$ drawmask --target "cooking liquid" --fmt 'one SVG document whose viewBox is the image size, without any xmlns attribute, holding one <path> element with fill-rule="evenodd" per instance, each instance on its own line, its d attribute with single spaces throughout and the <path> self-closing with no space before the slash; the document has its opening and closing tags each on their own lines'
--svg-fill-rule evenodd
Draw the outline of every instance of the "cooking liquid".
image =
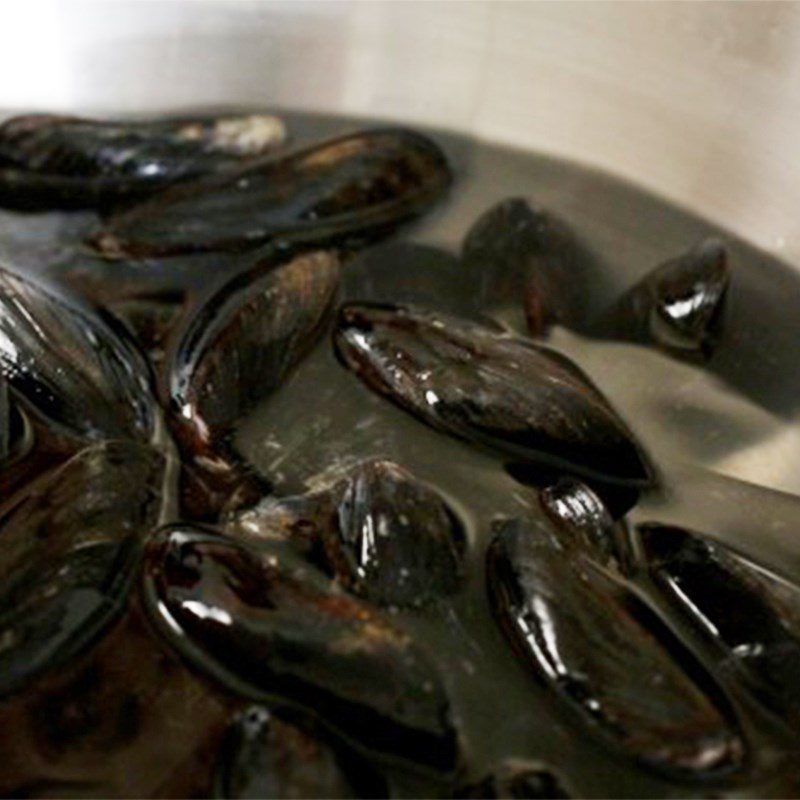
<svg viewBox="0 0 800 800">
<path fill-rule="evenodd" d="M 591 377 L 635 433 L 660 472 L 661 488 L 643 495 L 628 519 L 682 525 L 728 544 L 789 580 L 800 581 L 800 371 L 796 366 L 800 343 L 800 272 L 702 220 L 613 177 L 571 163 L 474 142 L 451 134 L 433 133 L 450 157 L 456 179 L 448 199 L 429 216 L 395 234 L 391 242 L 410 241 L 458 252 L 464 235 L 479 215 L 502 199 L 519 195 L 563 218 L 597 259 L 597 280 L 586 288 L 591 309 L 599 311 L 654 266 L 711 234 L 725 240 L 731 254 L 732 280 L 722 342 L 708 365 L 688 365 L 650 348 L 590 340 L 564 329 L 554 328 L 546 343 L 569 356 Z M 512 652 L 492 618 L 486 597 L 484 559 L 493 517 L 521 515 L 537 507 L 533 491 L 507 475 L 501 457 L 437 432 L 375 395 L 335 360 L 329 336 L 324 336 L 279 391 L 239 424 L 238 449 L 273 483 L 277 494 L 300 493 L 309 478 L 346 458 L 378 456 L 396 461 L 441 492 L 467 527 L 464 587 L 457 595 L 421 610 L 389 613 L 432 654 L 448 690 L 464 753 L 462 785 L 480 780 L 508 757 L 543 762 L 560 775 L 575 795 L 588 797 L 789 795 L 798 791 L 794 765 L 798 743 L 742 693 L 731 691 L 752 756 L 741 774 L 712 782 L 669 782 L 601 741 Z M 0 214 L 0 258 L 4 264 L 59 275 L 77 266 L 112 281 L 129 280 L 157 286 L 178 278 L 207 292 L 230 274 L 225 257 L 208 256 L 124 264 L 98 264 L 80 245 L 81 234 L 96 222 L 93 214 Z M 289 114 L 286 118 L 295 143 L 361 127 L 360 120 Z M 390 766 L 391 785 L 398 796 L 437 795 L 453 789 Z M 638 585 L 706 664 L 714 663 L 683 621 L 672 616 L 644 579 Z M 442 307 L 470 314 L 475 299 L 443 272 Z M 482 308 L 482 312 L 525 336 L 522 307 Z M 430 290 L 415 298 L 415 263 L 407 262 L 402 300 L 431 304 Z M 359 287 L 347 282 L 347 299 L 359 299 Z"/>
</svg>

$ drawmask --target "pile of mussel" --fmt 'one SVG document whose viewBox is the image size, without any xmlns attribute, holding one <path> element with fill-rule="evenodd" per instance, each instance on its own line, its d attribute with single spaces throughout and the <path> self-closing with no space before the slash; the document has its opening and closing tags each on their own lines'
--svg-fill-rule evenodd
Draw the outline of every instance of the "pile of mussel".
<svg viewBox="0 0 800 800">
<path fill-rule="evenodd" d="M 594 738 L 606 751 L 699 792 L 740 791 L 766 764 L 744 732 L 742 696 L 792 732 L 800 722 L 800 595 L 796 588 L 708 537 L 655 522 L 633 527 L 624 516 L 639 495 L 659 482 L 657 471 L 621 416 L 580 367 L 545 343 L 552 326 L 655 347 L 676 358 L 707 360 L 722 337 L 730 274 L 725 246 L 711 239 L 658 267 L 600 314 L 590 311 L 578 277 L 591 261 L 564 221 L 517 198 L 491 208 L 466 234 L 455 285 L 419 287 L 427 305 L 407 301 L 401 281 L 383 291 L 352 291 L 352 256 L 442 201 L 453 180 L 446 156 L 431 138 L 405 129 L 364 130 L 293 150 L 281 120 L 266 114 L 121 123 L 48 116 L 17 117 L 0 126 L 0 204 L 18 210 L 93 209 L 99 221 L 83 243 L 85 259 L 108 263 L 145 260 L 165 278 L 158 291 L 113 281 L 59 285 L 0 268 L 0 794 L 18 796 L 383 797 L 413 774 L 430 795 L 479 797 L 565 797 L 574 792 L 571 776 L 545 763 L 512 758 L 476 775 L 434 653 L 407 631 L 398 612 L 434 616 L 463 589 L 470 538 L 465 522 L 440 492 L 382 453 L 342 460 L 308 479 L 306 492 L 284 495 L 236 447 L 236 426 L 287 382 L 307 354 L 327 337 L 342 367 L 372 393 L 434 430 L 496 456 L 499 468 L 526 474 L 528 506 L 518 517 L 496 517 L 485 557 L 486 592 L 493 617 L 518 662 L 549 697 L 573 736 Z M 170 283 L 170 265 L 191 254 L 218 264 L 222 281 L 203 292 Z M 525 317 L 528 335 L 513 334 L 486 310 L 514 304 Z M 447 306 L 450 292 L 463 294 L 474 313 L 458 314 Z"/>
</svg>

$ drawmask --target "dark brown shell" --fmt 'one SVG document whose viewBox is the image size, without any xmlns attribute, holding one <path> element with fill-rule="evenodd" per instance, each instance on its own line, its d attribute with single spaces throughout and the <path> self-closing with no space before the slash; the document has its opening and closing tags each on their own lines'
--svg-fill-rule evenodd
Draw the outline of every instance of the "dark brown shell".
<svg viewBox="0 0 800 800">
<path fill-rule="evenodd" d="M 234 425 L 277 388 L 322 333 L 336 295 L 339 278 L 339 259 L 331 252 L 311 252 L 290 258 L 279 249 L 270 251 L 257 266 L 228 282 L 196 313 L 171 350 L 166 386 L 162 386 L 162 397 L 169 410 L 169 423 L 184 456 L 184 495 L 190 502 L 194 519 L 211 518 L 226 502 L 242 483 L 240 503 L 256 502 L 261 493 L 249 476 L 241 473 L 239 460 L 229 444 Z"/>
<path fill-rule="evenodd" d="M 360 132 L 323 142 L 279 159 L 268 159 L 225 176 L 176 187 L 150 202 L 112 217 L 90 240 L 106 257 L 171 255 L 179 253 L 218 251 L 244 251 L 278 238 L 318 246 L 361 243 L 387 233 L 401 223 L 422 213 L 443 194 L 450 181 L 450 172 L 442 152 L 430 139 L 402 128 Z"/>
<path fill-rule="evenodd" d="M 650 481 L 650 470 L 630 431 L 588 377 L 566 358 L 549 349 L 460 318 L 413 307 L 349 304 L 341 308 L 335 333 L 335 345 L 339 359 L 369 387 L 431 425 L 450 434 L 494 448 L 510 457 L 560 468 L 611 483 L 643 485 Z"/>
<path fill-rule="evenodd" d="M 0 125 L 0 205 L 28 209 L 102 207 L 124 200 L 141 199 L 174 183 L 241 165 L 245 161 L 268 152 L 281 144 L 285 138 L 284 125 L 278 118 L 265 115 L 247 115 L 137 121 L 104 121 L 43 114 L 15 117 Z"/>
<path fill-rule="evenodd" d="M 163 458 L 149 447 L 132 442 L 105 442 L 82 451 L 61 467 L 19 492 L 0 520 L 0 642 L 0 697 L 20 687 L 41 671 L 60 665 L 88 645 L 123 609 L 128 588 L 132 582 L 143 536 L 156 524 L 160 510 Z"/>
<path fill-rule="evenodd" d="M 299 542 L 308 555 L 343 586 L 352 592 L 382 606 L 421 606 L 436 598 L 455 593 L 461 584 L 464 537 L 463 526 L 438 493 L 396 463 L 382 459 L 367 459 L 342 468 L 337 468 L 312 481 L 313 489 L 307 495 L 285 498 L 268 498 L 254 508 L 237 515 L 226 527 L 227 532 L 254 538 L 284 536 Z"/>
<path fill-rule="evenodd" d="M 595 553 L 595 559 L 602 567 L 626 573 L 630 571 L 633 558 L 624 523 L 615 521 L 603 501 L 587 484 L 572 478 L 563 478 L 538 492 L 541 507 L 558 529 L 560 542 L 567 550 L 572 544 L 584 553 Z"/>
<path fill-rule="evenodd" d="M 600 336 L 655 345 L 675 355 L 691 358 L 710 358 L 722 334 L 725 307 L 730 283 L 730 274 L 727 251 L 721 242 L 710 239 L 700 243 L 684 254 L 668 261 L 656 268 L 625 293 L 622 298 L 595 323 L 593 332 Z"/>
<path fill-rule="evenodd" d="M 123 615 L 89 649 L 37 677 L 22 690 L 0 700 L 0 794 L 5 797 L 208 797 L 212 787 L 212 769 L 229 720 L 244 702 L 219 690 L 185 665 L 177 653 L 164 645 L 139 607 L 136 592 L 131 592 Z"/>
<path fill-rule="evenodd" d="M 591 295 L 591 280 L 600 271 L 594 261 L 565 224 L 553 214 L 541 208 L 532 208 L 523 198 L 510 198 L 489 209 L 471 227 L 463 243 L 462 256 L 464 266 L 483 305 L 516 305 L 521 301 L 531 336 L 541 336 L 553 323 L 579 329 L 586 324 L 588 299 Z"/>
<path fill-rule="evenodd" d="M 718 543 L 684 529 L 650 523 L 637 528 L 647 569 L 666 598 L 696 626 L 699 633 L 713 644 L 719 653 L 719 671 L 743 683 L 769 710 L 797 728 L 800 724 L 800 589 L 787 583 Z"/>
<path fill-rule="evenodd" d="M 149 368 L 135 346 L 92 311 L 81 307 L 77 300 L 64 298 L 19 275 L 0 269 L 0 376 L 5 378 L 16 398 L 60 433 L 86 441 L 116 438 L 150 439 L 154 431 L 155 417 Z"/>
<path fill-rule="evenodd" d="M 177 526 L 164 530 L 147 545 L 143 583 L 148 610 L 164 634 L 199 669 L 216 677 L 236 692 L 257 701 L 285 700 L 303 707 L 330 727 L 368 750 L 438 771 L 450 772 L 455 766 L 457 751 L 456 738 L 450 721 L 448 700 L 435 670 L 409 638 L 368 606 L 347 596 L 326 580 L 317 580 L 306 570 L 293 569 L 279 555 L 253 549 L 204 529 Z"/>
<path fill-rule="evenodd" d="M 723 709 L 708 677 L 704 675 L 701 687 L 684 667 L 691 662 L 691 675 L 699 675 L 699 668 L 642 602 L 615 577 L 596 565 L 593 549 L 586 558 L 574 544 L 565 549 L 547 526 L 534 520 L 516 520 L 501 524 L 487 555 L 488 592 L 496 618 L 520 658 L 593 730 L 622 752 L 648 766 L 675 775 L 700 777 L 723 773 L 742 765 L 744 746 L 728 709 Z"/>
</svg>

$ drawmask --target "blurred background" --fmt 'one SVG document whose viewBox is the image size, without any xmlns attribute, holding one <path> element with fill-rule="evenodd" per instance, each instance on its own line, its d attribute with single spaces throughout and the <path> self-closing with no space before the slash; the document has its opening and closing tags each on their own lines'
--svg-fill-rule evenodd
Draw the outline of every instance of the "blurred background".
<svg viewBox="0 0 800 800">
<path fill-rule="evenodd" d="M 564 156 L 610 170 L 721 223 L 764 248 L 790 260 L 800 256 L 800 170 L 795 149 L 800 136 L 800 4 L 785 3 L 260 2 L 164 1 L 142 2 L 70 2 L 25 0 L 0 4 L 0 112 L 52 109 L 85 112 L 125 112 L 224 104 L 252 104 L 350 113 L 428 123 L 469 132 L 479 137 Z"/>
</svg>

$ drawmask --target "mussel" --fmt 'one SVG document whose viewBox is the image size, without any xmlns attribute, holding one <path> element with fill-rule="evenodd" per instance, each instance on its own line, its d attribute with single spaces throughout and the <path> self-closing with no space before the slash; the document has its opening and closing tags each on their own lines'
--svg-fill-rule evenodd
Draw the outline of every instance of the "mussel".
<svg viewBox="0 0 800 800">
<path fill-rule="evenodd" d="M 251 705 L 238 714 L 227 731 L 215 768 L 215 792 L 217 796 L 227 798 L 270 798 L 292 800 L 312 798 L 385 797 L 388 791 L 385 783 L 363 763 L 343 764 L 341 755 L 307 724 L 302 726 L 261 705 Z"/>
<path fill-rule="evenodd" d="M 60 467 L 19 492 L 0 520 L 0 644 L 0 696 L 6 695 L 45 670 L 63 663 L 91 642 L 120 613 L 135 572 L 142 539 L 157 522 L 161 507 L 162 457 L 149 446 L 129 441 L 109 441 L 87 448 Z"/>
<path fill-rule="evenodd" d="M 184 499 L 193 518 L 212 518 L 221 508 L 256 502 L 263 493 L 252 484 L 257 479 L 243 467 L 230 442 L 236 424 L 282 383 L 296 363 L 304 356 L 322 332 L 336 294 L 339 277 L 338 259 L 332 252 L 316 251 L 290 257 L 280 248 L 270 249 L 254 268 L 232 278 L 199 309 L 172 348 L 166 385 L 162 387 L 162 397 L 169 410 L 169 423 L 184 456 Z"/>
<path fill-rule="evenodd" d="M 138 603 L 137 592 L 130 592 L 126 607 L 118 620 L 85 650 L 53 669 L 47 670 L 20 691 L 0 699 L 0 794 L 5 797 L 209 797 L 213 786 L 213 768 L 229 722 L 245 702 L 221 691 L 185 665 L 179 656 L 155 634 Z"/>
<path fill-rule="evenodd" d="M 522 303 L 529 331 L 532 336 L 541 336 L 553 323 L 578 328 L 585 324 L 589 280 L 596 271 L 590 257 L 567 226 L 552 213 L 537 207 L 532 208 L 523 198 L 510 198 L 491 208 L 481 216 L 469 231 L 463 243 L 462 258 L 466 271 L 483 303 L 490 306 Z"/>
<path fill-rule="evenodd" d="M 148 366 L 136 347 L 121 333 L 92 311 L 81 307 L 77 299 L 58 296 L 30 280 L 0 268 L 0 375 L 6 379 L 13 394 L 26 409 L 33 412 L 57 433 L 83 441 L 95 441 L 112 438 L 151 439 L 155 423 L 154 404 L 151 397 L 151 379 Z"/>
<path fill-rule="evenodd" d="M 537 518 L 501 522 L 487 555 L 487 577 L 490 600 L 496 618 L 520 659 L 563 700 L 584 723 L 623 754 L 673 777 L 700 778 L 723 774 L 742 765 L 744 746 L 731 712 L 709 678 L 636 595 L 621 582 L 616 574 L 599 566 L 596 546 L 581 547 L 575 538 L 565 547 L 551 527 Z"/>
<path fill-rule="evenodd" d="M 177 525 L 164 530 L 147 545 L 143 577 L 144 594 L 148 610 L 161 631 L 200 670 L 215 677 L 236 692 L 257 702 L 280 700 L 304 707 L 328 727 L 368 750 L 447 774 L 455 767 L 458 749 L 456 736 L 450 720 L 449 703 L 437 672 L 410 639 L 369 606 L 347 596 L 321 575 L 316 579 L 309 567 L 295 568 L 276 552 L 257 550 L 207 529 Z"/>
<path fill-rule="evenodd" d="M 361 244 L 391 231 L 399 224 L 421 214 L 441 196 L 449 184 L 450 174 L 446 159 L 438 147 L 427 137 L 404 129 L 386 129 L 356 133 L 316 144 L 282 158 L 265 160 L 226 175 L 179 186 L 146 203 L 109 218 L 104 226 L 91 237 L 92 244 L 107 257 L 173 255 L 178 253 L 220 251 L 244 251 L 278 238 L 317 246 Z"/>
<path fill-rule="evenodd" d="M 503 800 L 527 800 L 564 799 L 572 796 L 564 786 L 560 777 L 545 765 L 515 760 L 505 761 L 493 772 L 481 780 L 463 787 L 454 796 L 461 798 Z"/>
<path fill-rule="evenodd" d="M 0 125 L 0 205 L 26 209 L 105 207 L 123 200 L 141 199 L 174 183 L 231 168 L 274 149 L 286 139 L 284 123 L 277 117 L 261 114 L 151 120 L 147 121 L 111 121 L 42 114 L 13 117 Z"/>
<path fill-rule="evenodd" d="M 464 545 L 463 526 L 441 497 L 400 465 L 384 459 L 368 459 L 340 468 L 336 468 L 312 481 L 312 490 L 305 495 L 286 498 L 267 498 L 254 508 L 241 513 L 232 520 L 226 530 L 257 538 L 283 535 L 298 540 L 309 555 L 344 587 L 372 602 L 385 606 L 419 606 L 457 591 L 461 581 L 461 561 Z"/>
<path fill-rule="evenodd" d="M 704 638 L 712 643 L 719 655 L 718 670 L 743 683 L 766 708 L 796 728 L 800 725 L 800 590 L 718 543 L 684 529 L 651 523 L 637 526 L 646 566 L 657 585 L 674 606 L 693 623 Z"/>
<path fill-rule="evenodd" d="M 471 283 L 466 277 L 464 266 L 457 257 L 443 249 L 406 241 L 391 241 L 364 250 L 356 256 L 342 273 L 342 294 L 344 300 L 360 302 L 397 303 L 410 302 L 428 304 L 440 310 L 456 314 L 481 314 L 480 302 Z"/>
<path fill-rule="evenodd" d="M 486 445 L 516 459 L 540 463 L 617 484 L 646 485 L 652 473 L 630 431 L 597 388 L 571 361 L 551 350 L 463 319 L 419 308 L 370 304 L 347 304 L 341 307 L 335 332 L 335 349 L 341 361 L 372 389 L 429 424 L 452 435 Z"/>
<path fill-rule="evenodd" d="M 632 556 L 624 524 L 614 520 L 604 502 L 587 484 L 573 478 L 562 478 L 539 491 L 540 506 L 559 530 L 561 543 L 568 549 L 572 542 L 580 549 L 594 552 L 599 563 L 606 568 L 627 573 L 631 570 Z"/>
<path fill-rule="evenodd" d="M 709 359 L 721 338 L 730 278 L 727 250 L 721 242 L 708 238 L 680 256 L 658 266 L 624 294 L 592 327 L 597 336 L 654 345 L 674 355 L 692 359 Z"/>
</svg>

